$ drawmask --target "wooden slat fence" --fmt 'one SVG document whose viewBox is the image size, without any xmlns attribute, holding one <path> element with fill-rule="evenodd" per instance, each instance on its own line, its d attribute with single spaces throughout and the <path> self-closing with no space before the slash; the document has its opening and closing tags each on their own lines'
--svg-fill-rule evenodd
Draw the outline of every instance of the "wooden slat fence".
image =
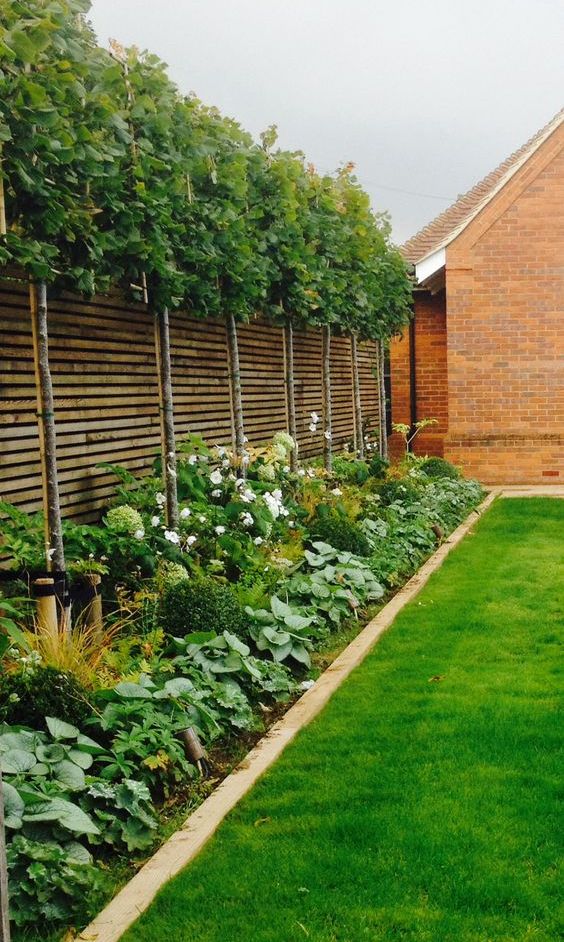
<svg viewBox="0 0 564 942">
<path fill-rule="evenodd" d="M 159 403 L 153 322 L 145 307 L 126 302 L 117 292 L 88 301 L 68 296 L 49 302 L 50 359 L 55 397 L 58 462 L 63 516 L 92 520 L 114 491 L 115 479 L 96 464 L 104 460 L 121 464 L 136 472 L 148 471 L 160 446 Z M 0 280 L 0 496 L 32 512 L 41 508 L 42 496 L 29 299 L 25 283 Z M 189 432 L 200 433 L 210 443 L 231 443 L 232 421 L 224 323 L 199 320 L 178 312 L 171 316 L 171 346 L 176 432 L 179 440 Z M 277 431 L 286 428 L 283 329 L 258 319 L 238 328 L 246 435 L 253 444 L 265 443 Z M 319 330 L 295 330 L 296 407 L 301 456 L 321 453 L 321 435 L 312 436 L 308 430 L 311 410 L 321 414 L 321 336 Z M 337 337 L 332 339 L 333 443 L 337 450 L 353 437 L 352 382 L 349 339 Z M 376 361 L 374 344 L 359 344 L 363 411 L 371 429 L 378 429 L 377 383 L 372 372 Z"/>
</svg>

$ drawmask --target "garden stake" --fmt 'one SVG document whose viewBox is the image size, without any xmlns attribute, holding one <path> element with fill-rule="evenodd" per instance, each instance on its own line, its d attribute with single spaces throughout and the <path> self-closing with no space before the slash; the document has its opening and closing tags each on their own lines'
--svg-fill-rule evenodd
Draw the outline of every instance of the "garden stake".
<svg viewBox="0 0 564 942">
<path fill-rule="evenodd" d="M 322 374 L 323 418 L 324 440 L 323 444 L 324 466 L 326 471 L 330 472 L 332 468 L 332 414 L 331 391 L 331 374 L 330 365 L 331 343 L 331 333 L 329 325 L 324 325 L 322 332 Z"/>
<path fill-rule="evenodd" d="M 55 588 L 54 579 L 49 577 L 47 578 L 39 578 L 33 581 L 33 595 L 36 601 L 36 612 L 37 624 L 41 631 L 48 633 L 51 637 L 56 638 L 58 635 L 58 622 L 57 599 Z"/>
<path fill-rule="evenodd" d="M 286 396 L 286 406 L 288 431 L 294 442 L 294 447 L 290 454 L 290 467 L 292 472 L 296 472 L 298 468 L 298 445 L 296 419 L 295 388 L 294 363 L 293 326 L 292 320 L 289 316 L 283 329 L 284 341 L 285 376 Z M 279 306 L 282 307 L 282 301 Z"/>
<path fill-rule="evenodd" d="M 3 146 L 0 142 L 0 236 L 6 235 L 7 231 L 5 204 L 5 197 L 4 180 L 2 170 L 2 164 L 3 160 L 2 156 L 3 150 Z"/>
<path fill-rule="evenodd" d="M 97 633 L 101 634 L 103 630 L 103 622 L 102 599 L 98 588 L 101 583 L 101 576 L 97 573 L 87 573 L 84 577 L 85 583 L 92 588 L 94 594 L 87 606 L 85 612 L 86 625 L 90 628 L 93 628 Z"/>
<path fill-rule="evenodd" d="M 352 372 L 353 399 L 354 419 L 355 449 L 359 459 L 364 459 L 364 435 L 362 415 L 362 407 L 360 391 L 360 386 L 358 362 L 357 335 L 351 331 L 350 338 L 351 366 Z"/>
<path fill-rule="evenodd" d="M 4 806 L 2 776 L 1 767 L 0 769 L 0 942 L 10 942 L 9 908 L 8 891 L 8 880 L 4 815 Z"/>
<path fill-rule="evenodd" d="M 226 317 L 226 325 L 230 387 L 234 436 L 234 451 L 237 459 L 241 460 L 241 476 L 246 478 L 246 469 L 244 460 L 245 442 L 240 366 L 238 347 L 237 327 L 234 315 L 231 311 Z"/>
<path fill-rule="evenodd" d="M 177 486 L 177 471 L 171 366 L 169 318 L 168 308 L 164 306 L 161 312 L 154 312 L 155 329 L 155 342 L 157 358 L 157 366 L 159 390 L 163 472 L 165 486 L 167 521 L 169 527 L 174 528 L 178 527 L 179 517 Z"/>
</svg>

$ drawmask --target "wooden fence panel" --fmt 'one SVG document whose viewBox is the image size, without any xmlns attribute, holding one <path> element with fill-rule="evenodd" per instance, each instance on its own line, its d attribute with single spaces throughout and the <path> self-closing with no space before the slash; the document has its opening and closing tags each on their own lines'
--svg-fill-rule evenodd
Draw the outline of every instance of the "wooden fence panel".
<svg viewBox="0 0 564 942">
<path fill-rule="evenodd" d="M 101 460 L 123 465 L 137 473 L 149 472 L 160 445 L 159 405 L 153 320 L 143 305 L 126 302 L 118 292 L 88 301 L 68 296 L 49 301 L 50 359 L 55 399 L 58 462 L 63 516 L 94 520 L 115 489 L 115 478 L 97 466 Z M 28 289 L 24 282 L 0 281 L 0 496 L 30 511 L 41 509 L 42 492 Z M 232 423 L 224 322 L 200 320 L 179 312 L 171 315 L 171 352 L 176 432 L 179 440 L 189 432 L 196 432 L 212 443 L 231 443 Z M 283 330 L 258 318 L 238 328 L 246 436 L 253 445 L 268 441 L 276 431 L 286 429 Z M 308 430 L 312 410 L 321 415 L 321 332 L 312 329 L 295 331 L 296 413 L 301 456 L 321 453 L 321 421 L 315 436 Z M 332 338 L 333 444 L 337 450 L 353 437 L 352 386 L 349 339 Z M 372 428 L 378 428 L 377 384 L 373 374 L 375 351 L 374 344 L 359 344 L 361 395 L 365 417 Z"/>
</svg>

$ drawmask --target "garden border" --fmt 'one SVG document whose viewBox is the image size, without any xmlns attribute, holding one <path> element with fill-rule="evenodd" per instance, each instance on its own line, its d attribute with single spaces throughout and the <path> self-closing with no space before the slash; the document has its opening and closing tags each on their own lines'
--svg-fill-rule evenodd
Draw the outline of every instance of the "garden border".
<svg viewBox="0 0 564 942">
<path fill-rule="evenodd" d="M 498 497 L 498 489 L 490 491 L 485 499 L 450 536 L 329 666 L 316 682 L 267 733 L 236 768 L 186 820 L 180 829 L 173 834 L 81 933 L 73 938 L 78 942 L 117 942 L 123 934 L 149 906 L 160 889 L 190 863 L 212 836 L 226 816 L 276 760 L 296 735 L 318 715 L 336 690 L 369 653 L 403 607 L 417 595 L 453 548 L 459 544 L 482 514 Z"/>
</svg>

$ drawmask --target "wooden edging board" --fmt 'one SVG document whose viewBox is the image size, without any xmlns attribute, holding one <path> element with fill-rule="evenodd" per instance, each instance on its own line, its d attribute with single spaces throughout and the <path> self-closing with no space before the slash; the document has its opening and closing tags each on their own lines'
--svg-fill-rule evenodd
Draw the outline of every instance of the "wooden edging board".
<svg viewBox="0 0 564 942">
<path fill-rule="evenodd" d="M 365 658 L 404 606 L 416 596 L 453 548 L 460 543 L 479 517 L 497 497 L 497 493 L 491 491 L 482 503 L 445 541 L 418 571 L 383 608 L 332 663 L 316 682 L 268 732 L 237 767 L 187 819 L 181 828 L 172 835 L 87 927 L 76 937 L 76 942 L 116 942 L 151 903 L 160 889 L 192 860 L 212 836 L 225 817 L 280 755 L 301 729 L 317 716 L 340 685 Z"/>
</svg>

